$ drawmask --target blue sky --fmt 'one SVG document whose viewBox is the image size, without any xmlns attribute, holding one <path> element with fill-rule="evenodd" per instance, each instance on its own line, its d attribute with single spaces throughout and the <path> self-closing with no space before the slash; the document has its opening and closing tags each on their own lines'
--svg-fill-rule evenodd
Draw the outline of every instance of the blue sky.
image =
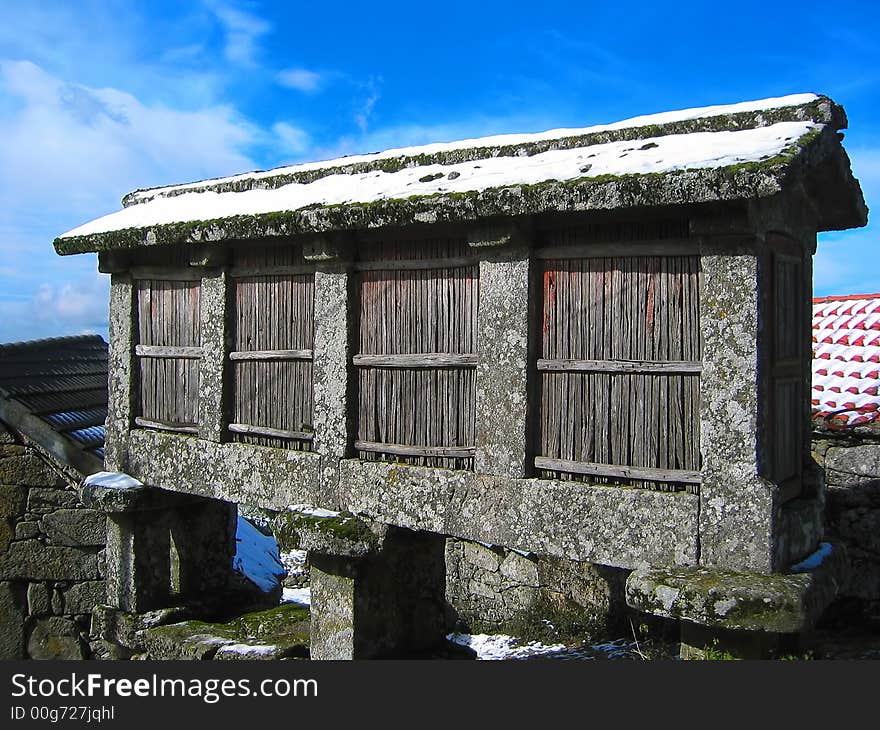
<svg viewBox="0 0 880 730">
<path fill-rule="evenodd" d="M 190 3 L 120 0 L 32 1 L 5 4 L 0 29 L 0 342 L 91 331 L 106 333 L 107 281 L 97 273 L 94 256 L 57 257 L 50 244 L 55 235 L 118 208 L 121 195 L 134 189 L 397 146 L 492 134 L 591 125 L 645 113 L 810 91 L 827 94 L 846 107 L 850 123 L 845 144 L 870 206 L 880 211 L 880 18 L 874 3 L 738 2 L 729 10 L 708 2 L 645 3 L 541 2 L 347 3 L 259 2 L 255 0 L 194 0 Z M 822 234 L 815 264 L 815 294 L 880 292 L 880 235 L 871 223 L 858 231 Z"/>
</svg>

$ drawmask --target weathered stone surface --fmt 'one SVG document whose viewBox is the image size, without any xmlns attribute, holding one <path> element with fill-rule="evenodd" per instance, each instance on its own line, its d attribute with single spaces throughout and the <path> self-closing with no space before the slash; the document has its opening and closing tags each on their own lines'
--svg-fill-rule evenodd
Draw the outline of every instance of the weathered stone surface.
<svg viewBox="0 0 880 730">
<path fill-rule="evenodd" d="M 536 559 L 524 556 L 514 551 L 510 551 L 504 559 L 500 567 L 500 571 L 503 576 L 517 584 L 525 586 L 538 587 L 539 583 L 538 572 L 538 563 Z"/>
<path fill-rule="evenodd" d="M 228 341 L 226 329 L 227 323 L 230 319 L 225 314 L 228 281 L 226 273 L 221 270 L 204 272 L 201 284 L 200 303 L 201 324 L 200 329 L 200 341 L 203 352 L 199 372 L 198 391 L 199 413 L 199 438 L 219 442 L 225 432 L 226 414 L 224 389 L 225 385 L 224 371 L 228 349 Z"/>
<path fill-rule="evenodd" d="M 23 521 L 17 523 L 15 526 L 15 539 L 20 540 L 31 539 L 36 537 L 40 534 L 39 523 L 35 521 Z"/>
<path fill-rule="evenodd" d="M 27 505 L 28 491 L 26 487 L 18 485 L 0 485 L 0 518 L 13 518 L 22 516 L 25 512 Z"/>
<path fill-rule="evenodd" d="M 838 487 L 856 487 L 870 481 L 880 480 L 880 444 L 873 443 L 846 447 L 837 447 L 829 448 L 825 456 L 825 466 L 828 472 L 828 481 Z"/>
<path fill-rule="evenodd" d="M 64 597 L 60 589 L 55 587 L 52 592 L 51 604 L 52 608 L 52 613 L 56 615 L 62 615 L 66 613 L 73 613 L 65 610 Z"/>
<path fill-rule="evenodd" d="M 15 437 L 11 431 L 6 427 L 7 426 L 0 421 L 0 445 L 14 444 L 16 441 Z"/>
<path fill-rule="evenodd" d="M 78 502 L 77 493 L 73 490 L 62 488 L 56 488 L 52 489 L 44 488 L 33 488 L 29 490 L 27 511 L 44 512 L 59 509 L 71 509 L 78 506 Z"/>
<path fill-rule="evenodd" d="M 626 584 L 626 602 L 633 608 L 660 616 L 688 621 L 714 628 L 745 631 L 763 631 L 775 633 L 797 633 L 811 628 L 822 612 L 833 599 L 846 578 L 846 553 L 838 544 L 816 569 L 799 573 L 771 574 L 744 573 L 700 568 L 656 569 L 637 570 L 630 574 Z"/>
<path fill-rule="evenodd" d="M 700 297 L 700 327 L 703 338 L 703 368 L 700 380 L 700 444 L 703 457 L 700 494 L 700 561 L 703 565 L 732 570 L 767 572 L 773 571 L 773 525 L 774 486 L 757 475 L 761 463 L 758 400 L 760 389 L 759 377 L 760 275 L 754 240 L 743 239 L 741 255 L 730 255 L 731 240 L 702 245 Z"/>
<path fill-rule="evenodd" d="M 6 551 L 9 547 L 14 537 L 15 532 L 13 526 L 12 521 L 8 519 L 0 518 L 0 554 Z"/>
<path fill-rule="evenodd" d="M 352 275 L 345 271 L 320 271 L 315 272 L 314 291 L 313 427 L 314 431 L 313 449 L 321 456 L 321 479 L 326 485 L 333 486 L 337 483 L 337 461 L 345 456 L 348 445 L 349 393 L 347 364 L 350 358 L 349 330 L 353 319 L 349 291 L 352 285 Z M 335 506 L 337 500 L 331 496 L 317 502 L 327 506 Z"/>
<path fill-rule="evenodd" d="M 88 509 L 109 514 L 172 508 L 187 501 L 186 496 L 169 490 L 165 490 L 143 485 L 122 488 L 110 487 L 83 483 L 79 489 L 79 499 Z"/>
<path fill-rule="evenodd" d="M 21 587 L 8 582 L 0 582 L 0 660 L 24 659 L 24 632 L 25 610 Z"/>
<path fill-rule="evenodd" d="M 27 595 L 28 605 L 28 611 L 30 615 L 35 616 L 45 615 L 51 612 L 51 592 L 47 584 L 33 582 L 28 585 Z"/>
<path fill-rule="evenodd" d="M 384 525 L 368 523 L 350 514 L 342 514 L 337 517 L 318 517 L 303 515 L 297 521 L 296 529 L 299 536 L 300 548 L 308 551 L 344 557 L 361 557 L 375 553 L 381 548 L 386 529 Z"/>
<path fill-rule="evenodd" d="M 668 493 L 549 480 L 529 479 L 517 480 L 459 471 L 387 463 L 347 460 L 342 463 L 340 475 L 348 510 L 385 523 L 497 545 L 512 546 L 525 551 L 624 568 L 653 564 L 688 565 L 697 562 L 697 496 L 684 493 Z"/>
<path fill-rule="evenodd" d="M 16 456 L 0 458 L 0 484 L 9 484 L 40 487 L 41 486 L 63 485 L 63 480 L 36 454 L 32 452 Z"/>
<path fill-rule="evenodd" d="M 0 554 L 0 576 L 16 579 L 43 580 L 88 580 L 98 578 L 96 553 L 92 551 L 62 546 L 47 546 L 36 540 L 24 540 L 12 543 L 5 554 Z"/>
<path fill-rule="evenodd" d="M 134 365 L 134 349 L 135 335 L 133 327 L 135 306 L 134 287 L 129 274 L 113 273 L 111 278 L 109 315 L 108 376 L 108 390 L 107 417 L 105 423 L 105 468 L 109 471 L 126 471 L 125 452 L 128 430 L 133 421 L 136 371 Z"/>
<path fill-rule="evenodd" d="M 126 472 L 157 487 L 235 502 L 258 504 L 263 507 L 281 510 L 293 504 L 314 504 L 326 507 L 334 506 L 335 481 L 326 484 L 321 481 L 322 458 L 316 453 L 291 450 L 271 449 L 239 443 L 217 443 L 148 431 L 142 428 L 129 434 Z"/>
<path fill-rule="evenodd" d="M 528 399 L 528 359 L 530 263 L 528 249 L 500 251 L 490 259 L 481 260 L 479 266 L 480 296 L 477 326 L 477 337 L 481 354 L 476 373 L 476 438 L 475 471 L 518 478 L 525 476 Z"/>
<path fill-rule="evenodd" d="M 40 524 L 47 537 L 50 544 L 72 546 L 102 546 L 105 542 L 105 516 L 91 509 L 80 509 L 62 509 L 48 514 L 43 517 Z"/>
<path fill-rule="evenodd" d="M 311 658 L 315 660 L 343 660 L 355 658 L 354 621 L 356 578 L 353 570 L 346 576 L 331 562 L 319 560 L 311 562 L 311 620 L 310 625 L 311 647 Z"/>
<path fill-rule="evenodd" d="M 84 659 L 87 655 L 87 646 L 81 637 L 79 630 L 75 623 L 69 619 L 58 617 L 50 617 L 36 621 L 32 629 L 27 644 L 28 655 L 33 659 L 48 660 L 75 660 Z"/>
<path fill-rule="evenodd" d="M 106 590 L 104 581 L 86 581 L 79 583 L 75 583 L 64 591 L 64 605 L 66 613 L 75 614 L 90 614 L 97 605 L 104 603 Z"/>
</svg>

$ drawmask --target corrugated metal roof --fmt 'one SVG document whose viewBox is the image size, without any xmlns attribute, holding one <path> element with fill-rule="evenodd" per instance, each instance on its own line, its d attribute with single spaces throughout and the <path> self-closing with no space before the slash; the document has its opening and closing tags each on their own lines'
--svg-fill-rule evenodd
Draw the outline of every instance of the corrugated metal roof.
<svg viewBox="0 0 880 730">
<path fill-rule="evenodd" d="M 104 427 L 107 411 L 107 344 L 99 335 L 89 335 L 46 339 L 0 345 L 0 396 L 15 401 L 84 451 L 103 460 Z"/>
<path fill-rule="evenodd" d="M 880 426 L 880 298 L 880 293 L 872 294 L 815 298 L 813 302 L 813 368 L 811 401 L 814 421 L 830 428 L 849 428 L 861 426 Z"/>
</svg>

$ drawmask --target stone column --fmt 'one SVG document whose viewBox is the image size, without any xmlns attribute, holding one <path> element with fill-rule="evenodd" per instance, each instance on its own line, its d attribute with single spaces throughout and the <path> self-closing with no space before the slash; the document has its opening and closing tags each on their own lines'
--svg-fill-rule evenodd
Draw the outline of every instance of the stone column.
<svg viewBox="0 0 880 730">
<path fill-rule="evenodd" d="M 477 328 L 478 334 L 479 358 L 476 375 L 476 439 L 475 472 L 520 478 L 527 474 L 528 363 L 530 259 L 528 249 L 519 244 L 500 247 L 489 257 L 480 261 L 480 293 Z"/>
<path fill-rule="evenodd" d="M 105 449 L 104 466 L 109 471 L 124 471 L 127 448 L 127 436 L 133 421 L 137 376 L 134 358 L 135 327 L 135 296 L 133 283 L 129 274 L 113 273 L 111 279 L 109 317 L 108 378 L 108 408 L 105 429 Z"/>
<path fill-rule="evenodd" d="M 216 442 L 222 441 L 227 420 L 226 361 L 229 350 L 228 329 L 228 275 L 223 269 L 213 269 L 205 272 L 201 282 L 201 346 L 203 351 L 199 374 L 199 438 Z"/>
<path fill-rule="evenodd" d="M 703 339 L 703 369 L 701 378 L 700 427 L 702 460 L 700 498 L 700 564 L 709 567 L 764 573 L 774 570 L 773 525 L 774 485 L 759 476 L 763 382 L 760 367 L 762 326 L 760 262 L 756 238 L 742 237 L 714 237 L 701 244 L 700 326 Z"/>
<path fill-rule="evenodd" d="M 351 356 L 350 349 L 351 310 L 350 293 L 352 274 L 344 266 L 323 266 L 315 273 L 314 292 L 313 402 L 314 451 L 322 457 L 321 492 L 327 495 L 327 507 L 337 502 L 336 489 L 338 479 L 338 461 L 347 455 L 349 424 L 349 388 L 348 365 Z"/>
</svg>

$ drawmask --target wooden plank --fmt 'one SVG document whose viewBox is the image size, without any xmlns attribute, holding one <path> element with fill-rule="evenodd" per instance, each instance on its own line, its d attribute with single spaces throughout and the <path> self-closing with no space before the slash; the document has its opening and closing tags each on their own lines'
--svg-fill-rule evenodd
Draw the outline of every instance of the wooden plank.
<svg viewBox="0 0 880 730">
<path fill-rule="evenodd" d="M 135 353 L 138 357 L 159 358 L 192 359 L 200 359 L 203 354 L 203 348 L 199 347 L 183 346 L 143 345 L 135 345 Z"/>
<path fill-rule="evenodd" d="M 625 253 L 627 257 L 668 256 L 693 256 L 699 254 L 697 242 L 683 239 L 654 240 L 553 245 L 539 248 L 535 250 L 535 256 L 539 259 L 600 258 L 618 257 Z"/>
<path fill-rule="evenodd" d="M 198 434 L 198 426 L 195 424 L 184 424 L 153 420 L 141 417 L 135 417 L 134 421 L 136 425 L 147 428 L 159 429 L 176 432 Z"/>
<path fill-rule="evenodd" d="M 379 453 L 384 453 L 405 456 L 458 458 L 469 458 L 475 455 L 475 446 L 417 446 L 398 444 L 363 441 L 357 440 L 354 445 L 356 450 Z"/>
<path fill-rule="evenodd" d="M 229 359 L 233 361 L 246 361 L 250 360 L 273 361 L 304 360 L 313 360 L 313 351 L 310 349 L 286 349 L 284 350 L 263 350 L 237 351 L 229 353 Z"/>
<path fill-rule="evenodd" d="M 409 270 L 422 270 L 469 267 L 477 264 L 479 260 L 475 257 L 449 257 L 451 258 L 427 259 L 405 259 L 370 261 L 360 261 L 355 263 L 354 268 L 359 271 L 386 271 Z"/>
<path fill-rule="evenodd" d="M 313 274 L 315 270 L 315 265 L 275 265 L 267 264 L 258 266 L 233 266 L 229 271 L 229 275 L 234 278 L 262 277 L 279 276 L 293 276 L 307 274 Z"/>
<path fill-rule="evenodd" d="M 178 267 L 156 267 L 136 266 L 131 268 L 131 277 L 136 280 L 175 281 L 201 281 L 205 270 L 200 268 Z"/>
<path fill-rule="evenodd" d="M 538 359 L 537 364 L 538 371 L 551 372 L 597 372 L 620 373 L 653 373 L 698 374 L 702 372 L 702 366 L 701 362 L 679 361 L 665 361 L 602 360 L 555 359 Z"/>
<path fill-rule="evenodd" d="M 700 471 L 677 470 L 592 463 L 549 458 L 538 456 L 535 460 L 535 468 L 589 475 L 616 477 L 631 479 L 643 479 L 652 481 L 673 482 L 691 484 L 701 484 Z"/>
<path fill-rule="evenodd" d="M 425 353 L 416 353 L 414 354 L 394 354 L 378 355 L 374 354 L 356 355 L 352 358 L 354 365 L 360 367 L 424 368 L 455 367 L 476 367 L 478 360 L 478 356 L 473 354 Z"/>
<path fill-rule="evenodd" d="M 230 423 L 227 428 L 230 432 L 235 433 L 256 436 L 263 436 L 275 438 L 304 440 L 309 441 L 313 440 L 314 435 L 310 432 L 295 431 L 238 423 Z"/>
</svg>

